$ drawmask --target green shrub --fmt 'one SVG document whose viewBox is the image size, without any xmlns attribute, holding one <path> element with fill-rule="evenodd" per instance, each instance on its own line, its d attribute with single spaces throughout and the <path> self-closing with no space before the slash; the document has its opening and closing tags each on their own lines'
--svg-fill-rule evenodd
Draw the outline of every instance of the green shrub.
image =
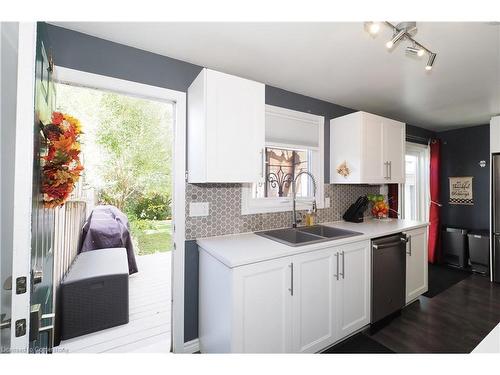
<svg viewBox="0 0 500 375">
<path fill-rule="evenodd" d="M 139 197 L 137 200 L 130 202 L 130 211 L 137 219 L 142 220 L 165 220 L 171 218 L 171 199 L 169 196 L 156 193 Z"/>
</svg>

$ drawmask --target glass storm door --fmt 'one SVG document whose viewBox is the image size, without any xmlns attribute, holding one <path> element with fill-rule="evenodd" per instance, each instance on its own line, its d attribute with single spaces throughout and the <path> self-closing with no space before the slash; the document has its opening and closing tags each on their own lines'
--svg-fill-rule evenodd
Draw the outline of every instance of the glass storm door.
<svg viewBox="0 0 500 375">
<path fill-rule="evenodd" d="M 406 143 L 406 153 L 405 157 L 406 167 L 406 171 L 405 182 L 402 187 L 401 192 L 402 211 L 404 219 L 425 221 L 428 217 L 429 201 L 429 155 L 428 146 L 411 143 Z"/>
<path fill-rule="evenodd" d="M 37 29 L 36 59 L 35 66 L 35 105 L 33 179 L 32 206 L 31 267 L 31 290 L 30 339 L 30 352 L 50 352 L 53 346 L 54 330 L 53 292 L 54 238 L 54 209 L 45 208 L 43 204 L 43 197 L 41 193 L 41 159 L 47 152 L 47 144 L 42 131 L 42 125 L 50 122 L 52 112 L 55 107 L 55 86 L 52 81 L 52 69 L 53 65 L 47 36 L 44 24 L 38 22 Z"/>
</svg>

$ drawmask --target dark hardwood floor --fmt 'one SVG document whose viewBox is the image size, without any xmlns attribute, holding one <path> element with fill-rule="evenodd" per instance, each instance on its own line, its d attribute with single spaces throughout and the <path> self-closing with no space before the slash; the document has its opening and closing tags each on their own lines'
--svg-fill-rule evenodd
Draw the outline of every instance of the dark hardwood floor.
<svg viewBox="0 0 500 375">
<path fill-rule="evenodd" d="M 393 320 L 387 325 L 370 337 L 397 353 L 470 353 L 479 343 L 500 321 L 500 284 L 490 283 L 488 279 L 480 276 L 473 275 L 461 281 L 433 298 L 421 297 L 402 311 L 401 315 Z"/>
</svg>

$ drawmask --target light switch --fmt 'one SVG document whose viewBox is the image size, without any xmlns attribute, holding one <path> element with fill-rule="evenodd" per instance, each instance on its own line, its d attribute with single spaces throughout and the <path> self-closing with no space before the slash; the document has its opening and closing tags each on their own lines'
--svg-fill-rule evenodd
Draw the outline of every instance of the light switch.
<svg viewBox="0 0 500 375">
<path fill-rule="evenodd" d="M 325 197 L 324 200 L 324 206 L 325 208 L 329 208 L 330 206 L 330 197 Z"/>
<path fill-rule="evenodd" d="M 208 216 L 209 214 L 209 202 L 190 202 L 189 207 L 189 216 L 192 217 L 197 217 Z"/>
</svg>

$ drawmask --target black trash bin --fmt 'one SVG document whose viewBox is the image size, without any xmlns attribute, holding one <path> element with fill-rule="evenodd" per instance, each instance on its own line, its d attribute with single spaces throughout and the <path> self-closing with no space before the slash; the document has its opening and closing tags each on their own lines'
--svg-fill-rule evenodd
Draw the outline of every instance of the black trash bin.
<svg viewBox="0 0 500 375">
<path fill-rule="evenodd" d="M 444 263 L 465 269 L 468 265 L 467 247 L 468 245 L 467 230 L 462 228 L 444 227 L 442 230 L 442 251 Z"/>
<path fill-rule="evenodd" d="M 468 247 L 471 266 L 473 271 L 479 273 L 486 275 L 489 275 L 489 263 L 490 257 L 489 250 L 490 246 L 489 235 L 489 230 L 481 230 L 477 231 L 468 231 Z"/>
</svg>

